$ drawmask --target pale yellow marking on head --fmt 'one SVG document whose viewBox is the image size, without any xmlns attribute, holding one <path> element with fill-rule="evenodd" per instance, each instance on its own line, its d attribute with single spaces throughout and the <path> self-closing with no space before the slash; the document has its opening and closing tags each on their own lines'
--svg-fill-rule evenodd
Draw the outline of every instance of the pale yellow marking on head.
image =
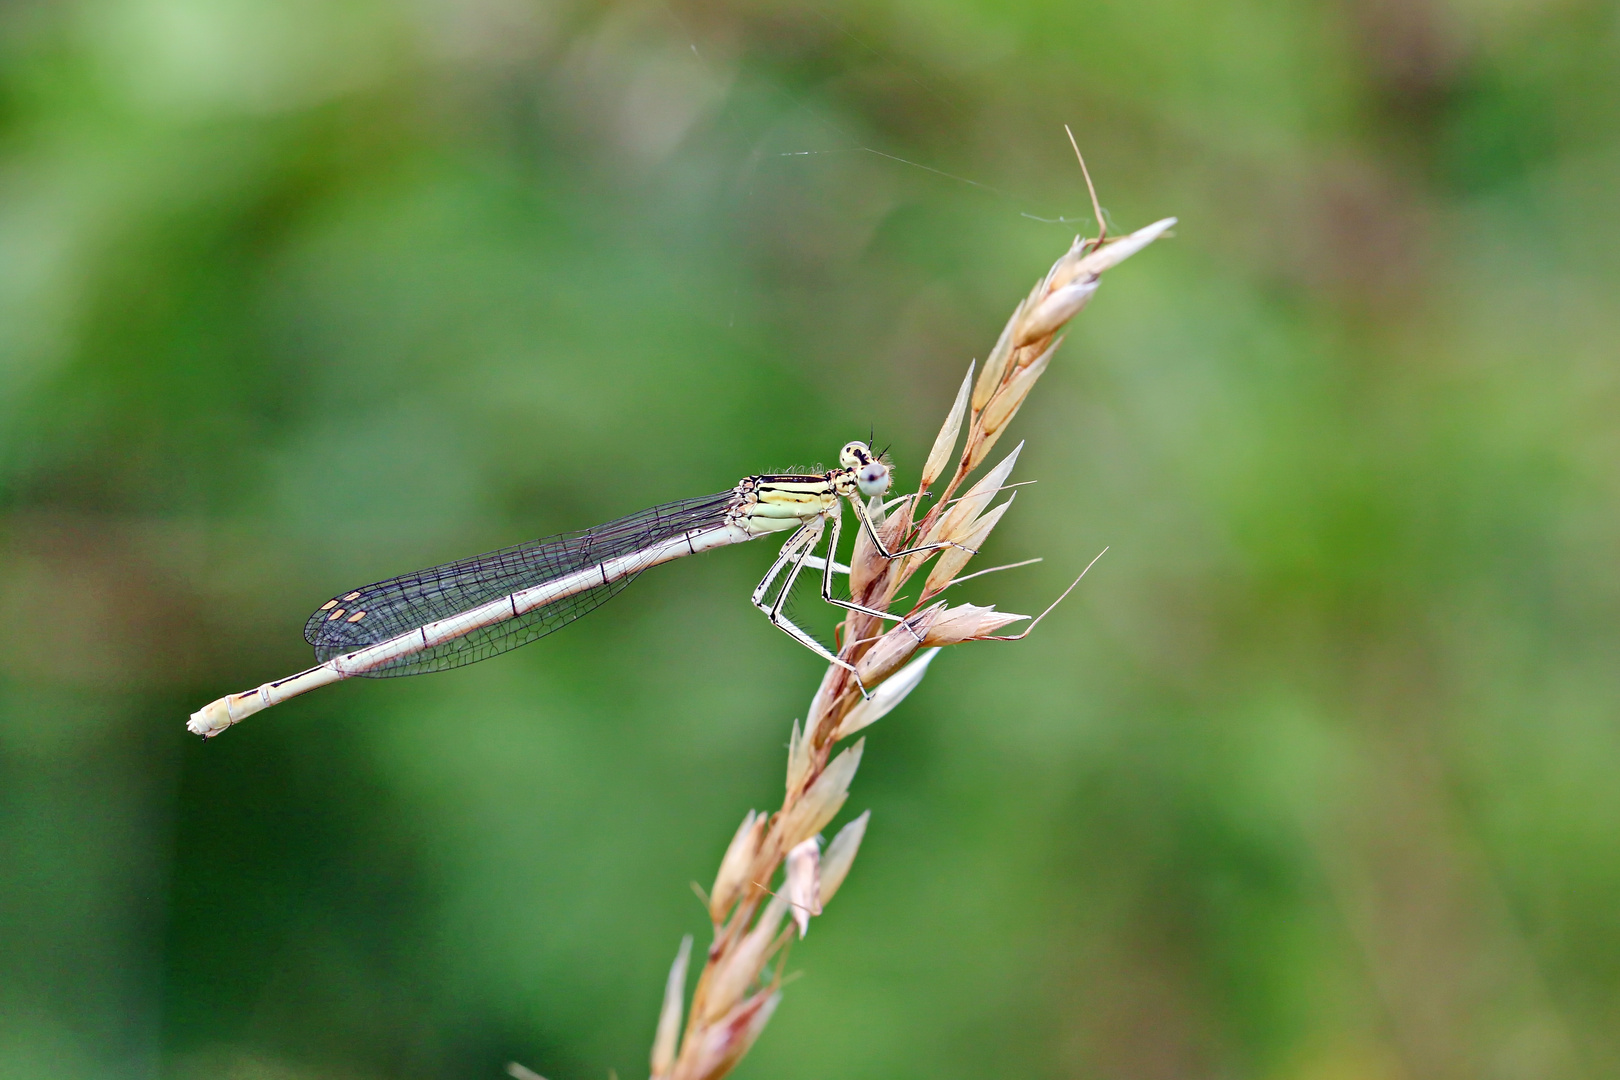
<svg viewBox="0 0 1620 1080">
<path fill-rule="evenodd" d="M 356 611 L 348 617 L 347 622 L 352 623 L 357 622 L 364 617 L 366 613 L 363 609 L 359 611 Z"/>
<path fill-rule="evenodd" d="M 351 601 L 357 599 L 361 594 L 357 591 L 349 594 L 340 598 L 344 601 Z"/>
<path fill-rule="evenodd" d="M 873 460 L 870 450 L 864 443 L 857 441 L 852 441 L 843 448 L 840 455 L 840 462 L 843 468 L 852 469 L 868 463 Z"/>
<path fill-rule="evenodd" d="M 334 599 L 322 605 L 320 610 L 329 610 L 337 605 L 338 601 Z"/>
<path fill-rule="evenodd" d="M 328 621 L 332 621 L 337 619 L 344 615 L 346 609 L 338 608 L 328 616 Z"/>
</svg>

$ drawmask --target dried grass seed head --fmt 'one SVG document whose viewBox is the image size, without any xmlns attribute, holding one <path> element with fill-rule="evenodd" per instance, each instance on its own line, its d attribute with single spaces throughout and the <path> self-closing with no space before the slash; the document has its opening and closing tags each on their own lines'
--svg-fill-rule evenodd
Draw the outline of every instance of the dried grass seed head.
<svg viewBox="0 0 1620 1080">
<path fill-rule="evenodd" d="M 667 1080 L 715 1080 L 733 1067 L 762 1030 L 781 998 L 775 984 L 754 988 L 771 957 L 787 938 L 779 923 L 792 910 L 802 933 L 809 915 L 830 901 L 847 875 L 870 819 L 865 813 L 845 826 L 822 854 L 814 835 L 842 808 L 863 750 L 863 740 L 821 767 L 833 743 L 865 727 L 894 707 L 919 681 L 939 646 L 988 637 L 1024 616 L 971 605 L 951 607 L 939 601 L 888 632 L 880 634 L 876 618 L 853 614 L 847 618 L 844 657 L 858 656 L 863 681 L 877 689 L 868 700 L 856 700 L 847 670 L 831 666 L 821 682 L 803 731 L 796 729 L 790 756 L 788 797 L 775 820 L 750 812 L 723 860 L 713 897 L 735 906 L 737 896 L 757 884 L 744 879 L 769 871 L 785 854 L 789 865 L 781 895 L 772 898 L 750 928 L 746 921 L 759 902 L 751 899 L 717 940 L 688 1023 L 688 1037 Z M 966 422 L 969 434 L 939 505 L 930 511 L 921 533 L 949 536 L 955 542 L 987 536 L 1011 502 L 986 512 L 996 490 L 1002 487 L 1017 451 L 964 497 L 967 507 L 946 502 L 999 438 L 1050 361 L 1059 331 L 1090 300 L 1098 275 L 1161 236 L 1175 221 L 1166 219 L 1111 244 L 1077 240 L 1015 311 L 975 380 L 972 367 L 924 465 L 919 495 L 944 474 Z M 869 516 L 891 549 L 909 545 L 916 502 L 908 500 L 891 520 L 882 523 L 880 501 L 893 482 L 885 461 L 875 459 L 866 443 L 851 443 L 840 458 L 845 469 L 875 465 L 856 481 L 862 497 L 875 500 Z M 923 559 L 889 561 L 879 556 L 862 529 L 851 560 L 850 593 L 883 608 Z M 947 567 L 937 564 L 925 588 L 954 582 L 968 558 L 955 556 Z M 654 1059 L 655 1073 L 672 1051 L 661 1024 Z M 918 647 L 918 633 L 929 650 L 907 666 Z M 795 781 L 813 777 L 805 790 L 795 793 Z"/>
</svg>

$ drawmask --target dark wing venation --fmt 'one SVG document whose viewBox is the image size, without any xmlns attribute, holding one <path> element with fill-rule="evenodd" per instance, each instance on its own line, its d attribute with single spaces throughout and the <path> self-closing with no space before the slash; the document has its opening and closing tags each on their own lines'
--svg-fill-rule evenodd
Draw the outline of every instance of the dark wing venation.
<svg viewBox="0 0 1620 1080">
<path fill-rule="evenodd" d="M 305 637 L 321 662 L 514 593 L 625 555 L 686 532 L 722 524 L 734 494 L 728 492 L 665 504 L 586 530 L 544 538 L 407 574 L 343 593 L 313 613 L 306 624 Z M 632 574 L 506 621 L 483 628 L 367 674 L 377 676 L 412 674 L 467 664 L 531 641 L 593 610 L 629 583 Z"/>
<path fill-rule="evenodd" d="M 361 673 L 363 677 L 378 678 L 403 676 L 446 670 L 479 661 L 539 639 L 595 609 L 622 590 L 639 574 L 638 570 L 619 579 L 562 599 L 514 618 L 480 628 L 424 651 L 401 657 L 380 667 Z M 324 660 L 351 650 L 317 647 L 316 654 Z"/>
</svg>

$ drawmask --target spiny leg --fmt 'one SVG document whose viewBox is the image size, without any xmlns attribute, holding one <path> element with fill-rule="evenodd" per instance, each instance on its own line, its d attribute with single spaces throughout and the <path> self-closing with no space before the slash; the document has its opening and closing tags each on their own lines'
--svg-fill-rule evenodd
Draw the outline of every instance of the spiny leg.
<svg viewBox="0 0 1620 1080">
<path fill-rule="evenodd" d="M 752 603 L 767 615 L 771 623 L 830 663 L 851 671 L 863 698 L 870 697 L 854 665 L 834 654 L 812 636 L 797 626 L 782 613 L 782 608 L 800 571 L 825 529 L 824 518 L 818 518 L 808 523 L 784 546 L 782 554 L 755 592 Z M 773 604 L 767 605 L 762 601 L 771 582 L 790 559 L 794 565 Z"/>
<path fill-rule="evenodd" d="M 769 614 L 769 609 L 763 602 L 764 597 L 778 574 L 800 551 L 807 543 L 813 548 L 815 539 L 819 539 L 820 531 L 815 521 L 810 521 L 799 527 L 784 544 L 777 558 L 752 594 L 751 602 L 763 612 Z"/>
<path fill-rule="evenodd" d="M 828 551 L 829 566 L 823 574 L 821 595 L 824 600 L 830 604 L 878 618 L 897 621 L 906 626 L 920 643 L 921 637 L 910 625 L 906 617 L 837 598 L 832 595 L 832 573 L 830 567 L 830 561 L 837 550 L 841 532 L 841 513 L 831 518 Z"/>
<path fill-rule="evenodd" d="M 818 517 L 807 523 L 804 529 L 811 534 L 802 552 L 798 552 L 785 581 L 770 609 L 767 613 L 772 622 L 780 626 L 792 625 L 780 613 L 804 565 L 805 558 L 814 550 L 826 528 L 826 518 Z M 820 651 L 827 652 L 823 646 Z"/>
<path fill-rule="evenodd" d="M 914 554 L 939 550 L 949 547 L 954 547 L 975 554 L 979 553 L 974 549 L 968 548 L 953 541 L 940 541 L 894 552 L 887 551 L 862 501 L 858 497 L 848 499 L 857 516 L 880 555 L 887 560 L 898 558 Z"/>
<path fill-rule="evenodd" d="M 804 565 L 808 568 L 814 570 L 823 570 L 829 565 L 829 560 L 812 554 L 804 557 Z M 830 564 L 832 572 L 848 576 L 850 572 L 850 567 L 832 560 Z"/>
<path fill-rule="evenodd" d="M 771 622 L 832 663 L 843 663 L 816 640 L 781 615 L 781 608 L 804 561 L 819 539 L 825 527 L 823 519 L 815 518 L 801 526 L 784 545 L 778 557 L 751 597 L 751 601 Z M 765 598 L 775 578 L 790 562 L 793 568 L 773 603 L 766 603 Z"/>
</svg>

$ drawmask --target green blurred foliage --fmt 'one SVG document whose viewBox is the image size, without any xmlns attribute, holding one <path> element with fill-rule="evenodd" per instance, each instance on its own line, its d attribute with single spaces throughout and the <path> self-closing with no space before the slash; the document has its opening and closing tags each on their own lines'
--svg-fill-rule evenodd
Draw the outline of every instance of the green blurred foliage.
<svg viewBox="0 0 1620 1080">
<path fill-rule="evenodd" d="M 301 620 L 335 589 L 824 459 L 873 427 L 912 480 L 962 372 L 1089 213 L 1060 124 L 1075 126 L 1117 228 L 1179 214 L 1179 232 L 1112 274 L 1018 422 L 1027 488 L 988 554 L 1044 564 L 970 586 L 973 600 L 1036 611 L 1105 543 L 1111 553 L 1029 642 L 951 650 L 905 707 L 874 728 L 849 811 L 875 815 L 847 887 L 790 959 L 799 976 L 741 1077 L 1552 1078 L 1620 1075 L 1619 311 L 1620 11 L 1605 2 L 1027 3 L 538 4 L 529 0 L 20 0 L 0 9 L 0 1073 L 7 1077 L 494 1078 L 514 1058 L 557 1080 L 641 1072 L 675 943 L 706 924 L 685 883 L 706 882 L 742 813 L 777 799 L 787 731 L 814 687 L 819 665 L 745 604 L 768 553 L 747 547 L 661 568 L 595 617 L 539 645 L 450 675 L 342 685 L 283 706 L 203 746 L 181 724 L 204 701 L 304 667 Z"/>
</svg>

